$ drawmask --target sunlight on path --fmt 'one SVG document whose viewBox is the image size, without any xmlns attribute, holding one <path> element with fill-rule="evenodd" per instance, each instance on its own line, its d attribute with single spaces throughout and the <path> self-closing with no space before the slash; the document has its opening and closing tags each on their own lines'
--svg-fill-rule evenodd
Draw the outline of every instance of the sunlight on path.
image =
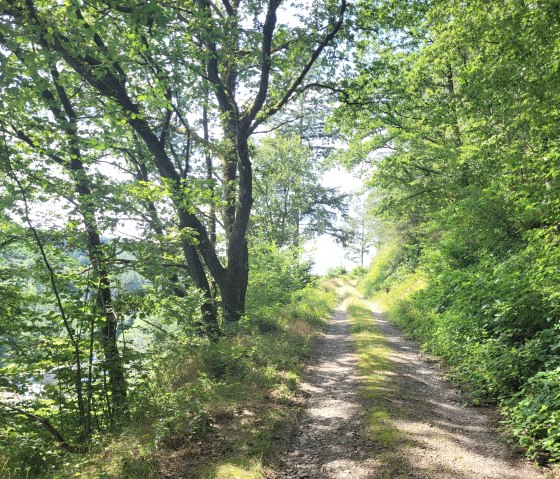
<svg viewBox="0 0 560 479">
<path fill-rule="evenodd" d="M 374 463 L 369 457 L 368 444 L 361 434 L 364 410 L 359 397 L 359 378 L 357 374 L 358 357 L 354 350 L 350 334 L 350 325 L 343 310 L 337 310 L 317 346 L 320 356 L 318 362 L 309 368 L 305 381 L 302 385 L 302 391 L 307 397 L 307 409 L 293 440 L 292 447 L 285 461 L 282 477 L 291 478 L 366 478 Z"/>
<path fill-rule="evenodd" d="M 364 478 L 535 479 L 545 477 L 521 457 L 515 455 L 500 440 L 485 410 L 463 407 L 458 392 L 440 379 L 437 367 L 421 360 L 418 347 L 404 338 L 396 327 L 390 324 L 374 305 L 361 299 L 352 285 L 347 283 L 338 288 L 342 302 L 317 346 L 317 361 L 308 371 L 302 390 L 307 397 L 307 408 L 294 437 L 292 446 L 286 457 L 281 478 Z"/>
</svg>

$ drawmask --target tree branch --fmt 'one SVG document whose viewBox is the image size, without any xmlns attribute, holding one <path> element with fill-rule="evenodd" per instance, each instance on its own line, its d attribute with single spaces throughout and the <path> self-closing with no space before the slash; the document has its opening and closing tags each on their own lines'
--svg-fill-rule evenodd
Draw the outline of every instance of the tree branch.
<svg viewBox="0 0 560 479">
<path fill-rule="evenodd" d="M 0 405 L 15 412 L 25 416 L 29 419 L 38 423 L 47 431 L 49 432 L 63 449 L 71 453 L 76 453 L 81 451 L 71 444 L 67 442 L 60 432 L 51 424 L 49 420 L 43 417 L 27 411 L 17 406 L 8 403 L 0 400 Z"/>
<path fill-rule="evenodd" d="M 261 74 L 258 92 L 252 105 L 249 110 L 244 116 L 245 121 L 249 124 L 253 121 L 257 114 L 262 108 L 266 99 L 269 85 L 271 66 L 271 57 L 272 41 L 277 19 L 276 12 L 280 2 L 277 0 L 269 0 L 266 17 L 263 27 Z"/>
<path fill-rule="evenodd" d="M 345 12 L 347 8 L 347 0 L 343 0 L 339 9 L 339 16 L 338 20 L 313 52 L 308 61 L 298 76 L 294 80 L 284 95 L 276 104 L 271 106 L 267 111 L 256 119 L 250 127 L 250 133 L 254 132 L 258 126 L 281 109 L 291 98 L 301 84 L 312 67 L 321 54 L 325 47 L 332 41 L 339 31 L 343 24 Z"/>
</svg>

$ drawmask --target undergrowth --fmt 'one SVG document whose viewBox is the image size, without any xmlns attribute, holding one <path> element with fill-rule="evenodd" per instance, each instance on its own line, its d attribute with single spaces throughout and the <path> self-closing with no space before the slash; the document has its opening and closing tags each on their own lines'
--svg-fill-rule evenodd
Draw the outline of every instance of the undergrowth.
<svg viewBox="0 0 560 479">
<path fill-rule="evenodd" d="M 529 457 L 540 462 L 556 462 L 560 460 L 560 331 L 557 318 L 557 294 L 553 250 L 548 238 L 536 236 L 528 237 L 524 246 L 500 259 L 479 251 L 477 261 L 459 266 L 447 252 L 441 248 L 427 248 L 415 263 L 410 262 L 402 248 L 392 244 L 382 250 L 369 271 L 360 280 L 360 289 L 383 306 L 390 320 L 397 324 L 409 335 L 421 341 L 425 351 L 443 360 L 448 366 L 449 378 L 460 385 L 472 403 L 493 402 L 500 407 L 503 430 L 525 448 Z"/>
<path fill-rule="evenodd" d="M 267 465 L 275 461 L 275 448 L 280 444 L 298 408 L 295 395 L 303 365 L 309 356 L 311 340 L 321 328 L 336 302 L 336 295 L 331 289 L 321 285 L 310 284 L 282 295 L 283 302 L 267 301 L 258 306 L 258 290 L 253 290 L 250 300 L 252 308 L 239 324 L 229 327 L 218 341 L 170 341 L 142 378 L 142 395 L 132 400 L 131 420 L 119 433 L 94 443 L 87 455 L 67 455 L 63 464 L 48 474 L 53 479 L 85 478 L 128 479 L 147 479 L 159 477 L 212 478 L 220 479 L 235 478 L 263 478 Z"/>
</svg>

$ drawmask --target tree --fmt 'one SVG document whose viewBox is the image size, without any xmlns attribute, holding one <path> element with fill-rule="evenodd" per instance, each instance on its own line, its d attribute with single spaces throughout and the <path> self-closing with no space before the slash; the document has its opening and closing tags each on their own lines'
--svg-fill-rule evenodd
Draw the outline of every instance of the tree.
<svg viewBox="0 0 560 479">
<path fill-rule="evenodd" d="M 559 457 L 558 437 L 553 426 L 560 408 L 551 398 L 558 396 L 558 326 L 552 318 L 558 317 L 558 269 L 560 204 L 559 101 L 558 52 L 560 15 L 557 2 L 497 2 L 444 0 L 439 2 L 407 1 L 360 2 L 358 19 L 360 46 L 356 52 L 357 70 L 339 97 L 343 105 L 336 117 L 353 139 L 346 154 L 349 161 L 371 164 L 371 185 L 378 198 L 377 214 L 399 227 L 400 244 L 387 250 L 367 276 L 371 289 L 383 289 L 395 304 L 393 316 L 411 332 L 423 338 L 428 349 L 449 362 L 453 374 L 468 384 L 468 389 L 507 405 L 502 411 L 509 428 L 529 450 L 532 457 Z"/>
<path fill-rule="evenodd" d="M 141 140 L 150 154 L 150 160 L 161 181 L 165 184 L 183 235 L 182 246 L 187 268 L 194 283 L 206 296 L 204 312 L 209 331 L 217 331 L 217 322 L 207 270 L 220 290 L 224 318 L 229 322 L 239 319 L 244 309 L 248 272 L 248 252 L 246 235 L 253 199 L 249 139 L 257 127 L 285 106 L 304 85 L 305 77 L 319 57 L 340 31 L 347 5 L 345 0 L 339 5 L 329 1 L 321 8 L 312 7 L 294 15 L 298 21 L 305 21 L 309 33 L 303 34 L 301 27 L 277 23 L 277 14 L 283 3 L 278 0 L 269 0 L 263 8 L 259 2 L 224 1 L 218 4 L 204 0 L 161 4 L 132 1 L 117 5 L 77 2 L 62 6 L 48 1 L 28 2 L 9 0 L 1 7 L 2 25 L 1 41 L 5 48 L 21 42 L 32 47 L 27 50 L 30 56 L 39 51 L 54 63 L 74 72 L 76 79 L 88 85 L 78 96 L 86 91 L 98 101 L 92 108 L 114 128 L 124 124 Z M 225 263 L 220 257 L 191 193 L 197 185 L 182 175 L 173 152 L 174 144 L 184 143 L 186 137 L 221 160 L 221 218 L 225 239 Z M 191 115 L 202 110 L 198 98 L 207 98 L 203 92 L 210 92 L 215 101 L 205 111 L 212 116 L 212 125 L 220 131 L 216 141 L 209 141 L 192 126 Z"/>
<path fill-rule="evenodd" d="M 554 169 L 555 157 L 546 156 L 545 169 L 539 173 L 543 150 L 553 127 L 550 120 L 551 111 L 540 109 L 545 101 L 552 104 L 556 95 L 550 87 L 558 81 L 551 69 L 550 50 L 556 42 L 552 29 L 553 22 L 546 23 L 545 17 L 558 18 L 545 3 L 534 10 L 516 1 L 486 9 L 479 1 L 467 6 L 468 15 L 455 15 L 463 6 L 451 0 L 437 5 L 423 2 L 401 3 L 397 2 L 361 3 L 358 23 L 360 44 L 355 56 L 358 74 L 347 81 L 347 87 L 339 98 L 346 104 L 338 112 L 338 121 L 355 135 L 348 155 L 358 161 L 372 163 L 375 169 L 374 181 L 382 193 L 380 208 L 390 216 L 397 214 L 411 223 L 419 224 L 433 214 L 464 198 L 474 191 L 487 191 L 499 201 L 518 205 L 520 214 L 523 209 L 554 216 L 557 209 L 550 195 L 553 189 L 542 188 L 544 177 Z M 505 192 L 515 190 L 530 193 L 523 198 L 506 197 Z M 371 153 L 380 150 L 386 152 L 381 159 Z M 525 98 L 525 107 L 518 105 L 518 98 Z M 528 30 L 525 22 L 540 26 Z M 515 84 L 510 83 L 512 71 L 516 76 Z M 527 209 L 526 200 L 533 205 Z"/>
<path fill-rule="evenodd" d="M 79 115 L 83 115 L 84 103 L 78 109 L 56 65 L 43 56 L 28 56 L 24 46 L 9 43 L 13 57 L 5 63 L 3 83 L 6 108 L 0 119 L 0 127 L 4 134 L 4 147 L 2 151 L 2 169 L 15 183 L 22 199 L 26 204 L 26 221 L 31 225 L 27 218 L 30 198 L 22 182 L 40 183 L 52 183 L 54 167 L 60 170 L 59 185 L 63 184 L 66 175 L 72 190 L 59 194 L 74 202 L 76 213 L 80 216 L 84 233 L 83 238 L 89 261 L 93 268 L 92 283 L 97 284 L 96 305 L 103 344 L 106 366 L 112 391 L 111 398 L 112 406 L 115 411 L 126 407 L 126 385 L 124 369 L 117 344 L 117 322 L 112 309 L 112 298 L 107 250 L 102 244 L 99 222 L 99 209 L 98 198 L 94 193 L 94 181 L 84 165 L 91 153 L 91 146 L 82 141 L 80 128 L 85 126 L 79 122 Z M 33 160 L 39 160 L 40 169 L 34 173 L 35 178 L 20 179 L 17 172 L 29 172 Z M 89 435 L 91 416 L 84 424 L 84 435 Z M 42 70 L 46 75 L 38 78 L 33 74 Z M 16 92 L 13 86 L 21 82 Z M 22 93 L 27 98 L 24 102 L 21 97 Z M 85 405 L 82 412 L 86 418 Z M 37 235 L 37 246 L 41 246 Z M 52 121 L 47 121 L 51 114 Z"/>
<path fill-rule="evenodd" d="M 298 246 L 304 241 L 321 234 L 329 234 L 340 238 L 344 234 L 337 224 L 338 214 L 346 210 L 346 195 L 340 194 L 336 188 L 323 187 L 320 182 L 318 162 L 310 148 L 303 145 L 301 139 L 296 136 L 277 135 L 267 137 L 258 145 L 254 159 L 255 213 L 252 223 L 252 229 L 257 236 L 281 246 L 289 245 Z"/>
<path fill-rule="evenodd" d="M 348 259 L 359 263 L 362 268 L 364 267 L 364 259 L 373 248 L 375 239 L 374 230 L 376 223 L 375 218 L 372 213 L 373 208 L 372 203 L 373 195 L 363 195 L 356 198 L 350 206 L 350 213 L 346 221 L 347 237 L 345 244 Z"/>
</svg>

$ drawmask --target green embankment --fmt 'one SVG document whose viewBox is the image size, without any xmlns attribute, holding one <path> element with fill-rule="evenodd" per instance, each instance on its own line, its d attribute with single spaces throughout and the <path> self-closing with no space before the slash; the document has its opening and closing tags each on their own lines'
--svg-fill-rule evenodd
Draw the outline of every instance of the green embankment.
<svg viewBox="0 0 560 479">
<path fill-rule="evenodd" d="M 548 291 L 539 263 L 546 251 L 525 250 L 499 261 L 495 258 L 463 269 L 449 269 L 442 260 L 436 265 L 429 251 L 412 262 L 404 249 L 394 244 L 382 249 L 369 270 L 360 280 L 359 289 L 384 307 L 389 319 L 400 326 L 406 333 L 422 342 L 424 350 L 446 362 L 450 379 L 460 385 L 473 404 L 492 402 L 500 408 L 503 430 L 525 448 L 528 456 L 540 462 L 557 462 L 560 458 L 560 368 L 559 360 L 560 344 L 558 322 L 552 320 L 555 309 L 552 290 Z M 536 289 L 540 280 L 543 286 L 541 290 Z"/>
</svg>

